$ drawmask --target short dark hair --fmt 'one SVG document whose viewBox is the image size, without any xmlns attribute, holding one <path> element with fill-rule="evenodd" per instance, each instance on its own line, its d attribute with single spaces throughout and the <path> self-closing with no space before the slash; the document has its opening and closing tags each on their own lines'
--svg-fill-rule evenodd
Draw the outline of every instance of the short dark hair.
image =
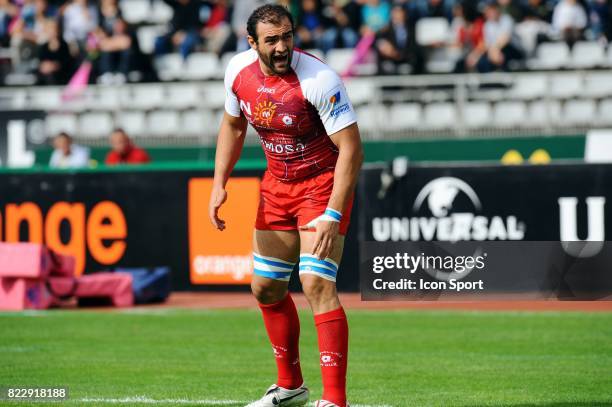
<svg viewBox="0 0 612 407">
<path fill-rule="evenodd" d="M 72 138 L 67 132 L 63 131 L 60 131 L 56 136 L 56 138 L 65 138 L 71 141 L 72 139 Z"/>
<path fill-rule="evenodd" d="M 258 39 L 256 29 L 258 23 L 262 22 L 263 23 L 280 24 L 284 18 L 288 18 L 291 24 L 292 30 L 294 30 L 294 23 L 293 18 L 288 9 L 281 5 L 266 4 L 257 8 L 249 17 L 247 23 L 247 32 L 257 43 Z"/>
</svg>

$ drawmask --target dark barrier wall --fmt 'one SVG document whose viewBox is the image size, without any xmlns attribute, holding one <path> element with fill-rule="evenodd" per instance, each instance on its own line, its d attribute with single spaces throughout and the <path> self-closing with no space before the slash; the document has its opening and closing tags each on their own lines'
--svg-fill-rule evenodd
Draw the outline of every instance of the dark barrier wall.
<svg viewBox="0 0 612 407">
<path fill-rule="evenodd" d="M 408 169 L 406 175 L 385 183 L 381 182 L 382 169 L 363 170 L 359 187 L 359 198 L 362 202 L 360 216 L 360 241 L 407 241 L 430 240 L 446 241 L 467 240 L 520 240 L 541 241 L 582 240 L 588 237 L 592 240 L 604 240 L 612 235 L 612 217 L 609 212 L 612 201 L 612 165 L 584 165 L 519 166 L 433 167 L 416 166 Z M 388 180 L 393 177 L 382 176 Z"/>
<path fill-rule="evenodd" d="M 588 300 L 604 298 L 612 293 L 610 266 L 612 259 L 612 245 L 605 241 L 612 236 L 612 165 L 553 165 L 545 166 L 410 167 L 404 176 L 394 177 L 388 170 L 372 168 L 362 173 L 358 196 L 360 201 L 359 228 L 360 253 L 364 299 L 402 299 L 437 298 L 445 294 L 458 295 L 457 290 L 419 290 L 420 281 L 447 284 L 452 277 L 482 286 L 461 293 L 475 298 L 484 293 L 530 293 L 536 298 L 556 297 Z M 373 273 L 373 258 L 393 257 L 399 253 L 417 257 L 421 254 L 463 256 L 482 254 L 486 271 L 463 275 L 459 273 L 419 270 L 414 274 L 393 267 L 385 274 Z M 415 285 L 407 289 L 380 289 L 380 281 L 398 282 L 413 279 Z M 374 280 L 379 278 L 378 287 L 374 287 Z"/>
<path fill-rule="evenodd" d="M 169 265 L 173 273 L 173 290 L 235 289 L 244 290 L 247 279 L 234 275 L 236 270 L 250 271 L 252 228 L 258 201 L 260 170 L 238 170 L 228 185 L 229 198 L 220 215 L 228 222 L 228 229 L 222 233 L 213 231 L 208 220 L 207 209 L 212 170 L 169 171 L 155 171 L 125 168 L 114 170 L 72 173 L 62 172 L 38 174 L 25 171 L 0 173 L 0 240 L 44 242 L 56 250 L 74 255 L 77 260 L 77 273 L 125 267 Z M 357 258 L 348 258 L 345 264 L 355 271 L 339 277 L 338 286 L 344 290 L 358 290 Z M 354 239 L 349 237 L 349 246 L 356 247 Z M 356 249 L 349 249 L 348 254 L 354 256 Z M 202 268 L 209 273 L 197 274 Z M 293 288 L 298 282 L 292 281 Z"/>
<path fill-rule="evenodd" d="M 153 170 L 125 168 L 73 173 L 59 172 L 41 174 L 13 171 L 0 173 L 0 241 L 27 240 L 45 242 L 52 247 L 76 255 L 78 271 L 89 272 L 117 267 L 167 265 L 172 268 L 174 289 L 212 289 L 245 286 L 225 284 L 243 282 L 250 257 L 250 235 L 254 219 L 260 170 L 240 169 L 228 186 L 230 199 L 220 214 L 228 220 L 228 231 L 215 234 L 207 220 L 208 192 L 212 173 L 211 169 Z M 464 239 L 519 240 L 573 240 L 584 239 L 605 240 L 612 232 L 610 205 L 612 197 L 612 165 L 552 165 L 509 167 L 496 166 L 474 167 L 410 167 L 407 174 L 381 189 L 381 169 L 373 168 L 363 170 L 338 282 L 340 290 L 357 290 L 359 286 L 359 241 L 446 240 Z"/>
</svg>

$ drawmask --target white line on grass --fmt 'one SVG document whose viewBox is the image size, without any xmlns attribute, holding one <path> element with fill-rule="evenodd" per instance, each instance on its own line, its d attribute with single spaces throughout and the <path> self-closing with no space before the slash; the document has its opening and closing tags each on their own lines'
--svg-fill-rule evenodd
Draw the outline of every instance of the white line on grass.
<svg viewBox="0 0 612 407">
<path fill-rule="evenodd" d="M 217 406 L 228 405 L 246 404 L 247 402 L 236 400 L 197 399 L 154 399 L 144 396 L 134 396 L 136 397 L 114 398 L 84 398 L 76 400 L 77 402 L 88 403 L 120 404 L 123 403 L 150 404 L 174 404 L 197 405 Z"/>
<path fill-rule="evenodd" d="M 114 398 L 83 398 L 74 401 L 85 403 L 119 404 L 127 403 L 134 404 L 173 404 L 196 405 L 213 406 L 236 405 L 245 405 L 249 401 L 231 400 L 207 399 L 154 399 L 144 396 L 134 396 L 136 397 Z M 351 407 L 393 407 L 390 405 L 376 405 L 356 404 L 352 404 Z M 314 403 L 310 403 L 309 406 L 314 406 Z"/>
</svg>

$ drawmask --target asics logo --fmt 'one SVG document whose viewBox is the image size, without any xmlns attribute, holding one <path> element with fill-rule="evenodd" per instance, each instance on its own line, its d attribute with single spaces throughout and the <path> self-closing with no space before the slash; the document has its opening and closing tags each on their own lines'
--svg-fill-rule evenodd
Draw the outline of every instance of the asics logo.
<svg viewBox="0 0 612 407">
<path fill-rule="evenodd" d="M 269 88 L 262 86 L 257 89 L 258 94 L 259 93 L 264 93 L 273 94 L 275 93 L 275 89 L 273 88 Z"/>
</svg>

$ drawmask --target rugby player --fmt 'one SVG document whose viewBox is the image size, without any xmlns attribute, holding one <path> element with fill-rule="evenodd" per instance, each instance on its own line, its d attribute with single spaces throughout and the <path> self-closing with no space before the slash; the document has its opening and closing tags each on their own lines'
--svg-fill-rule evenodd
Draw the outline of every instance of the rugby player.
<svg viewBox="0 0 612 407">
<path fill-rule="evenodd" d="M 346 396 L 346 376 L 348 352 L 348 322 L 336 292 L 336 278 L 350 217 L 354 189 L 363 159 L 363 153 L 354 111 L 340 77 L 320 60 L 294 47 L 294 23 L 287 9 L 278 5 L 264 5 L 254 11 L 247 22 L 248 41 L 251 48 L 232 58 L 225 72 L 226 101 L 224 115 L 218 135 L 213 189 L 210 197 L 209 214 L 212 224 L 222 232 L 227 223 L 219 217 L 219 210 L 227 198 L 226 183 L 241 153 L 248 123 L 257 131 L 269 165 L 261 182 L 260 198 L 253 239 L 254 270 L 251 289 L 259 304 L 277 364 L 277 379 L 260 400 L 250 403 L 251 407 L 280 407 L 305 405 L 310 395 L 301 373 L 298 347 L 300 328 L 297 311 L 287 287 L 293 267 L 299 260 L 299 275 L 305 295 L 313 312 L 318 338 L 323 387 L 323 397 L 315 403 L 319 406 L 348 407 Z"/>
</svg>

